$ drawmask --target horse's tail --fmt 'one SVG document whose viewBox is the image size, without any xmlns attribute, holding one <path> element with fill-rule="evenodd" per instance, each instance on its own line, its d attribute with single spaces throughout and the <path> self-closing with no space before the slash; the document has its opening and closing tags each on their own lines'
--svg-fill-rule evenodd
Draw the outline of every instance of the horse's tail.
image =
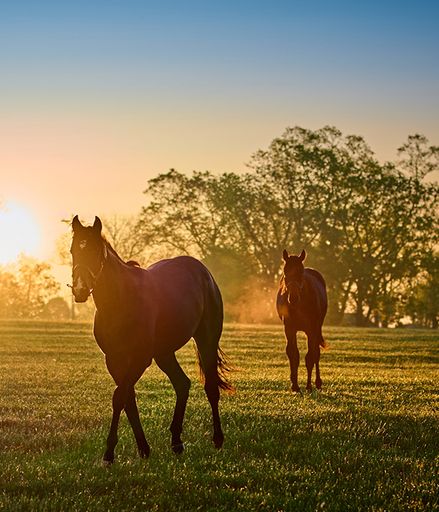
<svg viewBox="0 0 439 512">
<path fill-rule="evenodd" d="M 232 367 L 228 361 L 226 356 L 222 349 L 218 347 L 217 352 L 217 368 L 218 384 L 219 388 L 232 394 L 235 390 L 234 386 L 228 381 L 228 374 L 232 371 Z"/>
<path fill-rule="evenodd" d="M 216 371 L 217 383 L 218 387 L 228 393 L 234 393 L 235 389 L 233 385 L 228 381 L 228 375 L 233 369 L 228 361 L 226 356 L 222 349 L 218 347 L 217 349 L 216 366 Z M 200 378 L 201 382 L 205 383 L 205 374 L 202 361 L 198 347 L 196 347 L 196 351 L 197 355 L 200 374 Z"/>
<path fill-rule="evenodd" d="M 200 378 L 202 382 L 206 383 L 206 372 L 209 372 L 208 376 L 210 381 L 216 381 L 218 388 L 227 392 L 232 393 L 236 391 L 228 379 L 228 375 L 233 369 L 228 360 L 225 354 L 219 346 L 219 342 L 222 335 L 224 314 L 221 293 L 217 284 L 208 269 L 203 265 L 205 278 L 204 297 L 205 309 L 204 313 L 196 332 L 194 334 L 195 341 L 200 373 Z"/>
</svg>

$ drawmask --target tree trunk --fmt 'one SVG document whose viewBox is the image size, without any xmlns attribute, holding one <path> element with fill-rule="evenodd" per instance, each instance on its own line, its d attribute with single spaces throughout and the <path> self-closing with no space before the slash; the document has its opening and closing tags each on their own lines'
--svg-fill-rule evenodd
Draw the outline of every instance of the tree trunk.
<svg viewBox="0 0 439 512">
<path fill-rule="evenodd" d="M 365 325 L 365 319 L 363 311 L 363 307 L 364 299 L 363 294 L 361 288 L 360 288 L 357 283 L 357 298 L 356 303 L 355 320 L 355 324 L 357 327 L 361 327 Z"/>
</svg>

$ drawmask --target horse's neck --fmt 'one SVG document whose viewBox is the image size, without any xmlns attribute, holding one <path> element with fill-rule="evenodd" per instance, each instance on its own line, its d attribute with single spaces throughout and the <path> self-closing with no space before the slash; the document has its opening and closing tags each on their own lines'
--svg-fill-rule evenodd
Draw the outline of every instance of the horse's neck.
<svg viewBox="0 0 439 512">
<path fill-rule="evenodd" d="M 126 267 L 122 260 L 110 249 L 107 248 L 107 254 L 102 271 L 95 285 L 93 292 L 93 297 L 97 310 L 107 309 L 110 310 L 114 307 L 120 306 L 126 287 L 126 280 L 124 280 L 124 275 L 126 271 Z"/>
</svg>

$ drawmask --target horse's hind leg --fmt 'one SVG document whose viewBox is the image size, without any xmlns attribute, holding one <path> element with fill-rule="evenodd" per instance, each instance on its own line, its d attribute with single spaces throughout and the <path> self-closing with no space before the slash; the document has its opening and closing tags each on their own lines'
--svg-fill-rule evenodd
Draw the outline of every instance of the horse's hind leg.
<svg viewBox="0 0 439 512">
<path fill-rule="evenodd" d="M 178 454 L 183 452 L 184 445 L 181 439 L 183 421 L 191 383 L 189 379 L 182 369 L 177 360 L 174 353 L 154 357 L 159 367 L 169 378 L 175 390 L 177 398 L 172 422 L 170 428 L 172 438 L 171 442 L 173 451 Z"/>
<path fill-rule="evenodd" d="M 204 364 L 205 368 L 205 383 L 204 388 L 208 399 L 211 406 L 214 432 L 213 437 L 213 441 L 216 448 L 221 448 L 224 441 L 224 435 L 222 430 L 219 412 L 219 405 L 220 393 L 218 385 L 218 379 L 216 361 L 210 361 L 208 358 Z"/>
<path fill-rule="evenodd" d="M 213 441 L 216 448 L 221 448 L 224 441 L 224 435 L 222 430 L 219 412 L 219 406 L 220 393 L 218 385 L 217 374 L 216 361 L 214 362 L 207 360 L 203 363 L 205 376 L 205 383 L 204 388 L 212 410 L 213 428 L 214 432 L 213 437 Z"/>
<path fill-rule="evenodd" d="M 219 406 L 220 392 L 219 390 L 220 378 L 218 374 L 218 347 L 219 337 L 215 340 L 212 336 L 208 334 L 206 329 L 201 325 L 194 337 L 198 349 L 201 368 L 204 374 L 205 380 L 204 388 L 212 410 L 213 428 L 214 432 L 213 437 L 213 441 L 216 448 L 221 448 L 224 441 L 224 435 L 221 427 L 221 423 L 219 413 Z"/>
<path fill-rule="evenodd" d="M 149 456 L 150 452 L 150 448 L 147 441 L 141 424 L 135 396 L 134 385 L 128 390 L 126 403 L 125 407 L 125 411 L 133 431 L 137 444 L 140 457 L 145 458 Z"/>
<path fill-rule="evenodd" d="M 324 347 L 326 344 L 325 345 L 325 340 L 323 338 L 322 329 L 321 326 L 319 330 L 317 333 L 315 343 L 315 352 L 316 374 L 316 388 L 318 389 L 322 389 L 322 380 L 320 377 L 320 369 L 319 365 L 320 357 L 320 347 Z"/>
<path fill-rule="evenodd" d="M 316 381 L 315 379 L 316 388 L 319 390 L 321 390 L 322 386 L 322 381 L 320 375 L 319 363 L 320 355 L 320 349 L 318 349 L 318 359 L 316 363 Z"/>
<path fill-rule="evenodd" d="M 322 332 L 321 328 L 318 334 L 316 344 L 317 342 L 316 353 L 316 378 L 315 382 L 317 390 L 321 390 L 322 386 L 322 381 L 320 375 L 319 363 L 320 357 L 320 348 L 321 346 L 325 347 L 325 342 L 323 338 Z"/>
<path fill-rule="evenodd" d="M 308 351 L 305 357 L 306 364 L 307 370 L 307 384 L 306 388 L 308 391 L 312 391 L 312 373 L 314 365 L 316 366 L 316 388 L 321 389 L 322 382 L 320 376 L 319 364 L 320 354 L 319 336 L 317 336 L 314 334 L 308 334 Z"/>
</svg>

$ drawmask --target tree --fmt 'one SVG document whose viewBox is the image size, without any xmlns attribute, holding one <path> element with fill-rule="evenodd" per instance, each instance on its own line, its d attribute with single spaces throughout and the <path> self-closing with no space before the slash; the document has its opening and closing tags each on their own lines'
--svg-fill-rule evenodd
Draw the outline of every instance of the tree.
<svg viewBox="0 0 439 512">
<path fill-rule="evenodd" d="M 413 323 L 425 327 L 438 328 L 439 320 L 439 253 L 432 253 L 425 258 L 423 262 L 423 267 L 410 289 L 410 293 L 405 308 L 405 313 L 411 317 Z"/>
<path fill-rule="evenodd" d="M 195 172 L 189 177 L 172 169 L 167 173 L 162 174 L 148 182 L 148 186 L 145 192 L 149 200 L 148 205 L 142 209 L 139 221 L 139 226 L 143 234 L 143 242 L 149 246 L 165 246 L 171 253 L 182 254 L 191 254 L 203 258 L 208 257 L 216 248 L 225 246 L 224 231 L 224 220 L 221 212 L 218 207 L 218 201 L 217 194 L 221 194 L 221 182 L 209 172 Z"/>
<path fill-rule="evenodd" d="M 60 285 L 54 278 L 51 273 L 51 267 L 48 263 L 38 261 L 24 256 L 19 259 L 18 268 L 18 280 L 20 292 L 19 297 L 19 307 L 17 312 L 18 316 L 29 318 L 40 316 L 45 304 L 59 291 Z"/>
<path fill-rule="evenodd" d="M 0 268 L 0 318 L 11 318 L 16 316 L 17 304 L 17 298 L 19 295 L 19 285 L 15 274 Z"/>
<path fill-rule="evenodd" d="M 60 321 L 69 319 L 71 314 L 69 306 L 67 302 L 64 298 L 60 297 L 53 297 L 47 301 L 42 310 L 40 317 L 45 319 L 52 320 L 56 320 Z"/>
<path fill-rule="evenodd" d="M 255 173 L 260 184 L 259 201 L 260 208 L 255 208 L 254 213 L 256 223 L 262 208 L 266 226 L 261 227 L 261 231 L 270 235 L 271 240 L 265 240 L 260 249 L 261 254 L 269 254 L 270 268 L 266 272 L 276 281 L 279 272 L 281 251 L 285 248 L 298 252 L 304 247 L 310 255 L 308 261 L 322 269 L 327 277 L 330 298 L 330 315 L 334 320 L 342 316 L 350 289 L 349 284 L 344 291 L 342 286 L 347 280 L 346 267 L 340 259 L 342 254 L 341 242 L 343 234 L 335 220 L 335 209 L 338 204 L 343 204 L 349 194 L 344 185 L 344 178 L 349 170 L 345 147 L 347 144 L 340 131 L 333 127 L 327 126 L 319 130 L 314 131 L 296 127 L 287 129 L 282 136 L 274 140 L 266 151 L 259 151 L 253 156 L 250 167 Z"/>
<path fill-rule="evenodd" d="M 284 243 L 290 237 L 296 247 L 304 246 L 326 277 L 331 299 L 330 312 L 333 318 L 342 314 L 351 299 L 355 304 L 357 325 L 364 325 L 380 308 L 383 323 L 389 323 L 390 305 L 395 304 L 405 282 L 416 274 L 421 255 L 437 242 L 437 185 L 423 184 L 416 177 L 408 177 L 390 164 L 381 165 L 363 139 L 357 136 L 344 137 L 336 128 L 326 127 L 315 132 L 298 128 L 288 129 L 281 139 L 275 139 L 267 152 L 258 152 L 256 171 L 262 177 L 265 190 L 262 196 L 268 197 L 272 213 L 270 218 L 284 236 L 273 237 L 273 246 L 279 239 Z M 419 154 L 417 164 L 418 168 L 432 168 L 430 164 L 424 164 Z M 422 153 L 426 159 L 431 157 L 431 151 Z"/>
<path fill-rule="evenodd" d="M 438 243 L 438 184 L 422 182 L 422 178 L 437 167 L 437 149 L 421 136 L 412 136 L 400 150 L 400 160 L 395 164 L 390 163 L 380 164 L 362 137 L 352 135 L 344 136 L 337 128 L 327 126 L 315 131 L 296 127 L 287 129 L 282 136 L 274 139 L 267 150 L 257 152 L 251 159 L 248 172 L 242 174 L 228 173 L 216 176 L 208 172 L 195 172 L 188 176 L 173 170 L 149 181 L 147 191 L 149 202 L 143 209 L 139 222 L 146 244 L 166 248 L 168 253 L 188 253 L 199 257 L 218 270 L 219 276 L 235 276 L 227 293 L 228 300 L 243 304 L 250 288 L 271 297 L 281 266 L 280 256 L 284 247 L 294 252 L 306 248 L 309 255 L 308 263 L 320 269 L 326 278 L 330 300 L 328 316 L 332 322 L 339 322 L 347 308 L 355 308 L 357 326 L 373 322 L 381 326 L 397 321 L 404 313 L 400 305 L 409 285 L 420 272 L 420 262 Z"/>
<path fill-rule="evenodd" d="M 252 263 L 246 258 L 247 252 L 240 247 L 229 216 L 229 201 L 236 199 L 230 197 L 231 182 L 236 180 L 236 175 L 230 174 L 215 176 L 208 172 L 194 172 L 189 177 L 173 169 L 149 181 L 145 193 L 149 200 L 148 205 L 143 208 L 139 220 L 139 230 L 143 235 L 144 245 L 148 247 L 148 252 L 159 257 L 166 257 L 187 254 L 200 258 L 211 270 L 219 283 L 226 301 L 231 302 L 236 301 L 243 292 L 243 284 L 252 270 Z"/>
<path fill-rule="evenodd" d="M 112 214 L 112 215 L 102 217 L 104 229 L 104 235 L 123 260 L 138 260 L 140 261 L 145 259 L 145 246 L 143 238 L 139 232 L 138 227 L 138 221 L 137 216 L 131 215 Z"/>
<path fill-rule="evenodd" d="M 143 236 L 139 233 L 137 216 L 133 215 L 127 215 L 114 214 L 102 217 L 104 229 L 103 233 L 106 238 L 121 257 L 126 260 L 137 259 L 141 260 L 144 259 L 145 246 Z M 61 264 L 70 266 L 71 262 L 70 248 L 72 237 L 69 229 L 57 239 L 57 253 Z M 63 219 L 62 222 L 70 227 L 73 214 L 70 219 Z"/>
<path fill-rule="evenodd" d="M 398 150 L 399 159 L 397 163 L 398 167 L 412 177 L 419 181 L 432 172 L 439 169 L 439 146 L 429 146 L 429 140 L 424 136 L 419 134 L 409 135 L 407 142 L 401 146 Z"/>
<path fill-rule="evenodd" d="M 21 256 L 17 264 L 15 272 L 9 271 L 0 271 L 0 316 L 5 317 L 36 318 L 40 317 L 47 302 L 54 297 L 59 290 L 59 285 L 51 274 L 51 267 L 48 263 L 35 260 L 27 257 Z"/>
</svg>

